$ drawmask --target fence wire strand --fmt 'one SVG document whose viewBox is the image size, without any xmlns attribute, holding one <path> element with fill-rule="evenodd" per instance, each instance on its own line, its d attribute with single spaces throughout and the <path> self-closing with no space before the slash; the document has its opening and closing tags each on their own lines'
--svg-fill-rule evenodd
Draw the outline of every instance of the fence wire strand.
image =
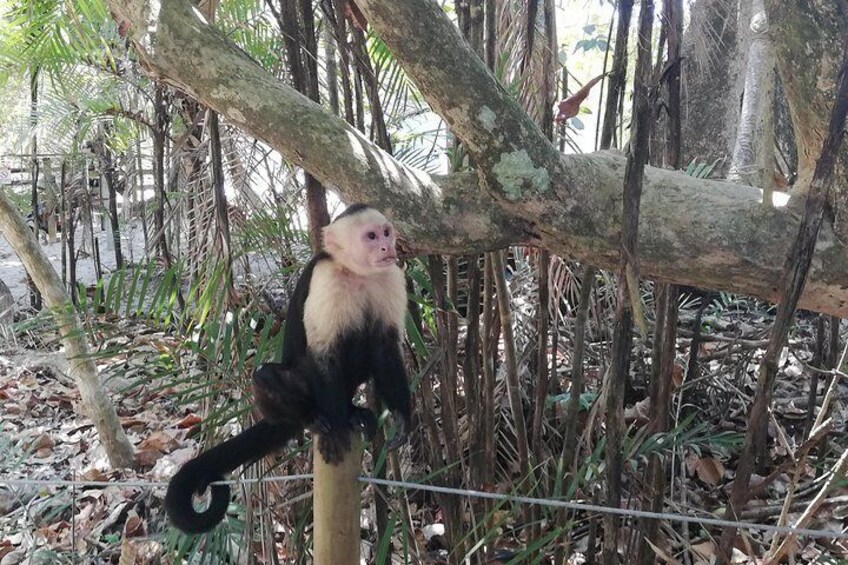
<svg viewBox="0 0 848 565">
<path fill-rule="evenodd" d="M 728 527 L 818 538 L 848 539 L 848 532 L 842 531 L 800 528 L 752 522 L 744 522 L 711 517 L 665 512 L 655 512 L 635 509 L 619 508 L 581 502 L 529 497 L 433 485 L 404 481 L 398 481 L 361 476 L 357 479 L 362 483 L 408 490 L 418 490 L 451 495 L 487 499 L 503 502 L 536 505 L 594 513 L 611 514 L 636 518 L 644 518 L 720 527 Z M 11 487 L 62 487 L 66 488 L 91 487 L 162 488 L 167 486 L 167 481 L 106 481 L 84 480 L 42 479 L 14 479 L 0 478 L 0 485 L 7 485 Z M 263 483 L 313 480 L 313 474 L 297 474 L 285 476 L 223 480 L 210 483 L 214 485 L 242 485 Z"/>
</svg>

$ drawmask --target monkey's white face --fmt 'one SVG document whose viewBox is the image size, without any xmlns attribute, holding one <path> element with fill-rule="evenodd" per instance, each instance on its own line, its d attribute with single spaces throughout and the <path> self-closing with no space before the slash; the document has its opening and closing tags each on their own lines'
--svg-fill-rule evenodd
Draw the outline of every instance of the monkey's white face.
<svg viewBox="0 0 848 565">
<path fill-rule="evenodd" d="M 391 223 L 384 219 L 381 221 L 364 223 L 357 227 L 358 239 L 355 246 L 359 251 L 359 265 L 367 265 L 376 270 L 381 270 L 395 266 L 397 261 L 396 242 L 396 234 Z"/>
<path fill-rule="evenodd" d="M 378 275 L 396 266 L 397 262 L 396 242 L 397 236 L 394 228 L 385 216 L 376 210 L 368 209 L 356 214 L 339 219 L 324 228 L 324 246 L 337 262 L 352 272 L 362 276 Z"/>
</svg>

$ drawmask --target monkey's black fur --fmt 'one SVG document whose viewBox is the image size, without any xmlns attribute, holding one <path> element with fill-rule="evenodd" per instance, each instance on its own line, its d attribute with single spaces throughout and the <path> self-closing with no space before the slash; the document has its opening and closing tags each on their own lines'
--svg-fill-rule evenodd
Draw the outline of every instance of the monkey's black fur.
<svg viewBox="0 0 848 565">
<path fill-rule="evenodd" d="M 326 462 L 337 465 L 351 446 L 351 433 L 361 430 L 370 436 L 376 429 L 376 417 L 371 411 L 354 405 L 352 401 L 358 387 L 372 377 L 377 394 L 392 412 L 399 431 L 388 448 L 396 448 L 403 440 L 410 425 L 411 403 L 406 372 L 400 347 L 400 328 L 367 311 L 362 324 L 339 335 L 328 351 L 316 355 L 308 346 L 304 320 L 304 310 L 316 266 L 325 261 L 336 261 L 328 252 L 322 252 L 313 257 L 299 279 L 289 305 L 282 351 L 282 362 L 264 364 L 253 375 L 255 402 L 264 419 L 238 435 L 188 461 L 172 478 L 165 499 L 165 506 L 172 524 L 187 533 L 200 533 L 210 530 L 224 518 L 230 498 L 230 488 L 225 485 L 212 485 L 209 507 L 198 513 L 192 505 L 192 495 L 204 492 L 211 483 L 219 480 L 242 464 L 254 461 L 279 448 L 307 427 L 320 433 L 319 449 Z M 336 220 L 371 209 L 365 205 L 351 205 Z"/>
</svg>

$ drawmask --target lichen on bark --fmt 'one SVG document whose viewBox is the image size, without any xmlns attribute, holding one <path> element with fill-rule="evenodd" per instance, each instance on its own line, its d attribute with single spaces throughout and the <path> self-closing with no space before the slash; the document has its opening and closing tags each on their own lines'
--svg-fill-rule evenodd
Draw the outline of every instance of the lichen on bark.
<svg viewBox="0 0 848 565">
<path fill-rule="evenodd" d="M 493 172 L 507 198 L 514 201 L 526 196 L 525 190 L 530 190 L 534 193 L 546 193 L 550 188 L 550 176 L 544 168 L 535 166 L 527 150 L 521 150 L 502 154 L 500 160 L 493 166 Z"/>
</svg>

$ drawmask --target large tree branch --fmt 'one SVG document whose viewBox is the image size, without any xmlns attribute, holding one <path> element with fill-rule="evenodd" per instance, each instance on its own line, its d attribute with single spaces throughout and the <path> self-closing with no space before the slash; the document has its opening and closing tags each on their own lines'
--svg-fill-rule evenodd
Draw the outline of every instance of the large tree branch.
<svg viewBox="0 0 848 565">
<path fill-rule="evenodd" d="M 452 133 L 462 140 L 485 180 L 486 188 L 499 200 L 512 204 L 511 211 L 529 214 L 545 223 L 554 212 L 547 207 L 552 198 L 569 208 L 579 206 L 574 189 L 577 185 L 569 167 L 563 164 L 560 153 L 545 137 L 540 129 L 493 75 L 435 1 L 425 0 L 357 0 L 357 4 L 367 16 L 368 20 L 418 87 L 433 109 L 446 120 Z"/>
<path fill-rule="evenodd" d="M 458 182 L 438 183 L 427 174 L 404 166 L 372 143 L 360 132 L 341 119 L 327 114 L 321 107 L 268 73 L 206 22 L 187 0 L 154 2 L 159 11 L 150 12 L 148 0 L 114 1 L 109 4 L 119 21 L 128 23 L 144 69 L 152 76 L 191 95 L 252 135 L 267 142 L 295 164 L 301 166 L 328 187 L 336 187 L 347 199 L 377 204 L 389 217 L 406 219 L 399 227 L 410 241 L 428 241 L 432 248 L 459 251 L 469 246 L 494 248 L 522 239 L 520 228 L 493 205 L 468 177 Z"/>
<path fill-rule="evenodd" d="M 418 251 L 456 253 L 495 248 L 511 243 L 528 243 L 605 268 L 617 266 L 624 157 L 610 153 L 562 157 L 541 137 L 540 131 L 490 75 L 447 20 L 438 15 L 434 2 L 418 0 L 368 0 L 361 3 L 373 24 L 433 106 L 468 145 L 484 173 L 482 183 L 468 173 L 438 179 L 402 165 L 370 143 L 363 135 L 271 76 L 201 19 L 186 0 L 155 3 L 159 12 L 146 12 L 147 0 L 109 1 L 117 19 L 128 24 L 146 70 L 153 76 L 186 91 L 252 135 L 265 141 L 348 199 L 370 202 L 387 211 Z M 744 293 L 772 300 L 777 298 L 782 269 L 800 220 L 784 209 L 763 209 L 760 190 L 725 182 L 697 180 L 676 172 L 647 168 L 644 182 L 638 255 L 642 274 L 661 280 Z M 848 317 L 848 255 L 828 224 L 822 228 L 810 278 L 800 304 L 805 308 Z"/>
</svg>

